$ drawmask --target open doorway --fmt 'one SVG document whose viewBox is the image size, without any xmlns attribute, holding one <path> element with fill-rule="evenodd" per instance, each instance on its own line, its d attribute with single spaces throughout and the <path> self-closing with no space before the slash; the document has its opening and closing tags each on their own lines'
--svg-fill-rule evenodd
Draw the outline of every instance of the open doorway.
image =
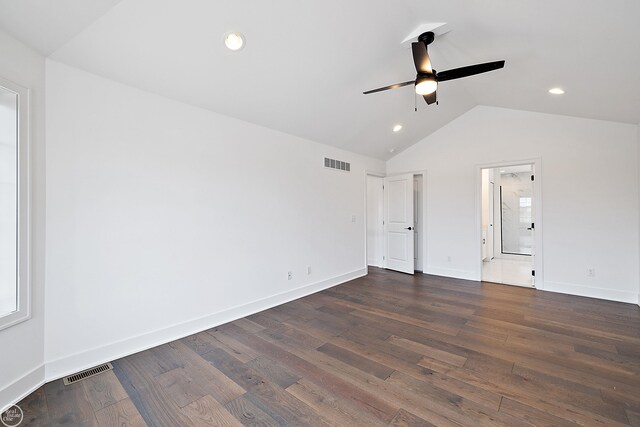
<svg viewBox="0 0 640 427">
<path fill-rule="evenodd" d="M 422 272 L 425 257 L 424 246 L 425 239 L 424 224 L 424 173 L 411 173 L 386 177 L 382 177 L 367 173 L 366 180 L 366 231 L 367 265 L 413 274 L 416 270 Z"/>
<path fill-rule="evenodd" d="M 383 229 L 384 225 L 384 196 L 383 192 L 384 180 L 383 176 L 371 175 L 367 175 L 366 188 L 366 226 L 367 230 L 366 234 L 367 244 L 367 265 L 382 268 L 384 268 L 384 233 Z"/>
<path fill-rule="evenodd" d="M 535 287 L 535 268 L 534 264 L 535 248 L 535 196 L 534 182 L 535 178 L 534 163 L 523 164 L 481 169 L 482 193 L 481 213 L 482 263 L 482 281 L 529 287 Z"/>
</svg>

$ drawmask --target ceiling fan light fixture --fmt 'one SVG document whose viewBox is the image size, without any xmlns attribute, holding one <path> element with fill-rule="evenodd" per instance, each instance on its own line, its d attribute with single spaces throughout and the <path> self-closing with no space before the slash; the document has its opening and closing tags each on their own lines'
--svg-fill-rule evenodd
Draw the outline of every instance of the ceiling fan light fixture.
<svg viewBox="0 0 640 427">
<path fill-rule="evenodd" d="M 242 49 L 245 44 L 243 35 L 239 33 L 235 32 L 230 32 L 225 34 L 224 38 L 224 42 L 227 48 L 233 51 L 237 51 Z"/>
<path fill-rule="evenodd" d="M 417 78 L 415 86 L 415 92 L 419 95 L 429 95 L 437 90 L 437 82 L 433 76 L 422 76 Z"/>
<path fill-rule="evenodd" d="M 411 43 L 411 48 L 414 64 L 417 74 L 415 80 L 398 83 L 362 92 L 366 95 L 405 87 L 414 84 L 414 89 L 417 94 L 422 96 L 427 105 L 438 104 L 437 91 L 439 82 L 444 82 L 463 78 L 496 70 L 503 68 L 505 64 L 505 60 L 501 60 L 470 65 L 438 72 L 436 72 L 432 66 L 427 46 L 434 41 L 435 35 L 432 31 L 427 31 L 419 35 L 418 40 Z M 414 111 L 417 111 L 417 103 Z"/>
</svg>

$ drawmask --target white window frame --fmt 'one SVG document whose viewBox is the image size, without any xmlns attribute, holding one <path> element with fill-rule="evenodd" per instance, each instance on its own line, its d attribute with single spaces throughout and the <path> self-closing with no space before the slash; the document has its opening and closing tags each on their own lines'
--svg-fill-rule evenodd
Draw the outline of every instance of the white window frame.
<svg viewBox="0 0 640 427">
<path fill-rule="evenodd" d="M 0 87 L 16 94 L 18 109 L 18 140 L 17 144 L 18 164 L 18 179 L 17 204 L 18 208 L 17 223 L 18 234 L 17 243 L 17 310 L 0 317 L 0 330 L 10 327 L 31 318 L 30 254 L 30 172 L 29 109 L 29 101 L 30 95 L 29 90 L 15 83 L 0 77 Z"/>
</svg>

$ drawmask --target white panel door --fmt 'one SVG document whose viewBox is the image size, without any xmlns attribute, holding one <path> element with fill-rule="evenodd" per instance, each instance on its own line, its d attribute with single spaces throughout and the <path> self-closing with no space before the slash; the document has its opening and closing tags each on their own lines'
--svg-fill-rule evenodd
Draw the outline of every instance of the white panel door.
<svg viewBox="0 0 640 427">
<path fill-rule="evenodd" d="M 410 274 L 414 274 L 414 211 L 413 174 L 408 174 L 384 178 L 385 210 L 385 241 L 386 247 L 385 264 L 386 268 Z"/>
<path fill-rule="evenodd" d="M 382 268 L 384 265 L 383 256 L 384 258 L 384 205 L 383 178 L 375 176 L 367 175 L 367 209 L 366 213 L 367 217 L 367 261 L 368 265 Z"/>
</svg>

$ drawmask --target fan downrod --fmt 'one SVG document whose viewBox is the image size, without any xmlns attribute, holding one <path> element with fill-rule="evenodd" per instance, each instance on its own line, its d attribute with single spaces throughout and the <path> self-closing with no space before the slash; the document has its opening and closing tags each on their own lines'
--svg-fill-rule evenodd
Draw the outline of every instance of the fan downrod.
<svg viewBox="0 0 640 427">
<path fill-rule="evenodd" d="M 435 36 L 433 32 L 426 32 L 422 34 L 418 37 L 418 41 L 423 43 L 427 45 L 431 44 L 434 40 Z"/>
</svg>

